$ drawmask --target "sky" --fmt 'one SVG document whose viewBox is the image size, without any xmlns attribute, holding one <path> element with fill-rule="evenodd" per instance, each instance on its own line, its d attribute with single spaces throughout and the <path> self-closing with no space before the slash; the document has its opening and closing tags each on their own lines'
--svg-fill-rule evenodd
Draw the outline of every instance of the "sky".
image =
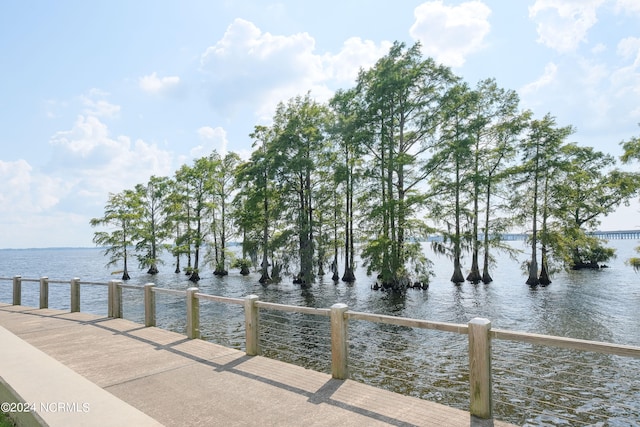
<svg viewBox="0 0 640 427">
<path fill-rule="evenodd" d="M 144 0 L 2 0 L 0 8 L 0 248 L 93 246 L 90 219 L 103 216 L 108 195 L 147 182 L 150 176 L 172 176 L 176 169 L 216 150 L 221 153 L 234 151 L 246 158 L 252 149 L 249 135 L 256 124 L 269 124 L 277 103 L 308 92 L 319 101 L 327 101 L 336 89 L 353 87 L 359 69 L 371 67 L 395 42 L 421 43 L 423 53 L 448 66 L 472 86 L 485 78 L 495 78 L 499 86 L 519 92 L 522 108 L 531 109 L 537 119 L 550 112 L 560 126 L 573 125 L 577 131 L 569 139 L 619 157 L 622 152 L 619 142 L 640 135 L 640 2 L 636 0 L 440 0 L 428 1 L 328 0 L 320 1 Z M 640 228 L 640 206 L 635 202 L 602 220 L 602 230 Z"/>
</svg>

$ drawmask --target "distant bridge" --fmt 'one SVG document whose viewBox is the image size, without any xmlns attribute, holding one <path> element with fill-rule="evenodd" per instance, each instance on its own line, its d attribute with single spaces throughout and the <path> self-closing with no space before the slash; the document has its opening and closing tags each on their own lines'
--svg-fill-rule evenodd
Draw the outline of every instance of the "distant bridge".
<svg viewBox="0 0 640 427">
<path fill-rule="evenodd" d="M 640 228 L 635 230 L 624 230 L 604 231 L 600 230 L 586 233 L 589 235 L 605 239 L 635 239 L 640 240 Z M 529 234 L 525 233 L 505 233 L 501 234 L 501 241 L 512 241 L 525 240 Z M 429 241 L 441 241 L 442 237 L 438 235 L 429 236 Z M 480 233 L 479 238 L 484 237 Z"/>
<path fill-rule="evenodd" d="M 606 231 L 598 231 L 587 233 L 590 235 L 606 239 L 640 239 L 640 230 L 628 230 Z"/>
</svg>

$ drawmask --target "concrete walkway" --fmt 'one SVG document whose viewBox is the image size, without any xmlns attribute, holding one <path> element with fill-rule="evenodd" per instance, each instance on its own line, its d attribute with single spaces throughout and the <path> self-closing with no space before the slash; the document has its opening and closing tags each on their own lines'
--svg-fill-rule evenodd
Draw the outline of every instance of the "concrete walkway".
<svg viewBox="0 0 640 427">
<path fill-rule="evenodd" d="M 58 425 L 88 425 L 121 426 L 122 417 L 137 416 L 144 421 L 144 414 L 149 417 L 147 425 L 159 424 L 170 426 L 378 426 L 386 425 L 407 426 L 470 426 L 470 416 L 467 412 L 419 399 L 396 394 L 349 380 L 333 380 L 329 374 L 321 373 L 262 357 L 248 357 L 242 352 L 200 340 L 190 340 L 182 335 L 153 327 L 149 328 L 123 319 L 113 319 L 87 314 L 0 304 L 0 325 L 29 344 L 10 355 L 5 342 L 0 342 L 0 376 L 6 379 L 13 370 L 6 358 L 29 360 L 22 352 L 40 351 L 122 401 L 123 406 L 111 401 L 113 412 L 130 411 L 110 420 L 104 413 L 103 424 L 97 424 L 87 416 L 102 405 L 92 393 L 80 394 L 91 409 L 87 411 L 72 411 L 73 422 Z M 51 379 L 38 374 L 32 381 L 47 384 Z M 49 397 L 48 401 L 58 401 L 66 398 L 61 393 Z M 80 381 L 75 387 L 92 387 Z M 509 425 L 496 421 L 495 426 Z M 136 424 L 134 418 L 129 425 Z"/>
</svg>

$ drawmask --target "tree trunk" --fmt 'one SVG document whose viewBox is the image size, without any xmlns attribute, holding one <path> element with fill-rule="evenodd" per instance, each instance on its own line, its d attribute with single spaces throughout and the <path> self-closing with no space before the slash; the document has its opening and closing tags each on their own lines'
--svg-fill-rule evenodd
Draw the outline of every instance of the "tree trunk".
<svg viewBox="0 0 640 427">
<path fill-rule="evenodd" d="M 539 278 L 539 284 L 545 286 L 546 286 L 552 283 L 551 282 L 548 272 L 545 251 L 546 253 L 546 250 L 543 246 L 543 252 L 541 262 L 541 270 Z"/>
<path fill-rule="evenodd" d="M 263 212 L 264 218 L 263 218 L 262 243 L 262 249 L 261 276 L 258 282 L 263 284 L 271 282 L 271 278 L 269 274 L 268 266 L 269 268 L 268 255 L 269 220 L 268 213 L 268 194 L 266 186 L 268 178 L 265 173 L 264 178 L 265 182 L 265 186 L 263 202 Z"/>
<path fill-rule="evenodd" d="M 199 265 L 199 254 L 200 250 L 199 245 L 196 245 L 195 249 L 194 258 L 194 264 L 189 279 L 192 282 L 197 283 L 200 279 L 200 277 L 198 273 Z"/>
<path fill-rule="evenodd" d="M 299 252 L 300 270 L 298 274 L 294 279 L 294 283 L 304 285 L 311 285 L 313 275 L 312 271 L 313 267 L 313 254 L 312 243 L 310 239 L 311 233 L 310 212 L 309 197 L 307 193 L 307 177 L 305 173 L 305 177 L 300 177 L 301 190 L 299 192 L 299 197 L 300 209 L 298 221 L 299 221 L 299 237 Z"/>
<path fill-rule="evenodd" d="M 350 168 L 347 187 L 348 187 L 348 192 L 346 198 L 346 202 L 345 241 L 345 266 L 344 273 L 341 280 L 348 283 L 351 283 L 355 281 L 355 276 L 353 270 L 353 253 L 354 249 L 353 242 L 353 216 L 352 212 L 353 208 L 353 170 Z"/>
<path fill-rule="evenodd" d="M 549 183 L 549 174 L 547 170 L 545 175 L 544 188 L 543 192 L 544 196 L 542 231 L 542 236 L 541 243 L 542 241 L 541 254 L 541 270 L 539 278 L 539 284 L 546 286 L 551 283 L 547 266 L 547 243 L 548 239 L 547 220 L 549 215 L 548 211 L 549 201 L 548 203 Z"/>
<path fill-rule="evenodd" d="M 491 175 L 488 180 L 487 189 L 486 205 L 485 216 L 485 223 L 483 241 L 484 248 L 483 259 L 483 263 L 482 282 L 486 284 L 491 283 L 493 280 L 489 272 L 489 238 L 490 216 L 491 185 Z"/>
<path fill-rule="evenodd" d="M 220 247 L 219 262 L 216 258 L 216 266 L 214 274 L 218 276 L 224 276 L 228 275 L 228 270 L 226 270 L 226 252 L 225 254 L 226 246 L 226 204 L 225 200 L 222 200 L 221 205 L 220 232 Z M 216 257 L 218 259 L 218 254 L 216 250 Z M 223 186 L 222 194 L 224 194 L 224 188 Z"/>
<path fill-rule="evenodd" d="M 459 284 L 464 282 L 464 277 L 462 273 L 460 260 L 460 256 L 459 255 L 454 257 L 454 272 L 451 278 L 451 281 L 456 284 Z M 459 252 L 459 249 L 455 250 Z M 459 243 L 458 246 L 459 247 Z"/>
<path fill-rule="evenodd" d="M 124 257 L 123 262 L 124 260 L 124 266 L 122 278 L 123 281 L 129 280 L 130 278 L 128 271 L 128 256 L 126 247 L 125 245 L 124 252 Z M 126 243 L 126 236 L 124 240 Z"/>
<path fill-rule="evenodd" d="M 198 271 L 199 267 L 199 263 L 200 245 L 198 241 L 196 243 L 194 255 L 194 262 L 193 269 L 189 278 L 190 282 L 197 283 L 200 279 Z M 200 212 L 198 212 L 198 218 L 197 233 L 198 239 L 200 239 L 201 233 Z"/>
<path fill-rule="evenodd" d="M 479 283 L 482 279 L 479 268 L 478 259 L 478 249 L 477 247 L 473 249 L 472 259 L 472 263 L 470 272 L 467 276 L 466 280 L 474 284 Z"/>
<path fill-rule="evenodd" d="M 461 245 L 460 238 L 461 240 L 460 219 L 461 212 L 460 203 L 460 176 L 458 155 L 456 152 L 456 170 L 455 193 L 455 226 L 454 249 L 454 271 L 451 280 L 454 284 L 464 283 L 464 277 L 462 273 L 460 258 L 461 260 Z"/>
<path fill-rule="evenodd" d="M 533 210 L 532 232 L 531 255 L 531 259 L 529 265 L 529 275 L 526 284 L 532 286 L 539 285 L 537 255 L 537 218 L 538 206 L 537 202 L 538 196 L 539 174 L 538 147 L 536 147 L 536 160 L 534 178 Z"/>
<path fill-rule="evenodd" d="M 474 163 L 474 171 L 473 212 L 472 258 L 471 270 L 466 279 L 468 281 L 474 284 L 480 283 L 482 277 L 479 270 L 478 258 L 479 250 L 478 230 L 479 216 L 479 198 L 480 194 L 479 187 L 479 148 L 476 143 Z"/>
</svg>

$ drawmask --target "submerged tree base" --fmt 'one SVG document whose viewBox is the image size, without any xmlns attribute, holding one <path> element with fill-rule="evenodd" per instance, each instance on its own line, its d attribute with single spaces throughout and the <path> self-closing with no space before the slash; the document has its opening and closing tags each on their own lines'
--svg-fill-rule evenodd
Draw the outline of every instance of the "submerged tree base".
<svg viewBox="0 0 640 427">
<path fill-rule="evenodd" d="M 463 276 L 461 271 L 457 271 L 457 269 L 452 276 L 451 278 L 451 282 L 452 282 L 455 284 L 460 284 L 464 282 L 465 281 L 464 276 Z"/>
<path fill-rule="evenodd" d="M 412 281 L 408 278 L 402 278 L 387 282 L 383 282 L 380 284 L 376 281 L 371 287 L 371 289 L 376 290 L 382 290 L 394 292 L 404 292 L 408 289 L 428 289 L 429 283 L 425 281 Z"/>
<path fill-rule="evenodd" d="M 595 269 L 608 268 L 607 264 L 602 264 L 602 265 L 592 261 L 593 262 L 581 262 L 573 264 L 571 267 L 572 270 L 591 269 Z"/>
<path fill-rule="evenodd" d="M 540 282 L 537 276 L 531 276 L 527 279 L 526 283 L 527 285 L 532 286 L 536 286 L 540 284 Z"/>
<path fill-rule="evenodd" d="M 539 278 L 539 284 L 543 286 L 547 286 L 547 285 L 551 284 L 551 282 L 548 271 L 547 267 L 547 263 L 543 261 L 542 266 L 542 267 Z"/>
<path fill-rule="evenodd" d="M 294 277 L 293 282 L 294 284 L 298 284 L 302 286 L 303 287 L 310 286 L 311 284 L 312 283 L 305 278 L 303 273 L 300 273 Z"/>
<path fill-rule="evenodd" d="M 477 266 L 472 266 L 471 270 L 467 276 L 465 280 L 473 284 L 476 284 L 482 281 L 482 276 Z"/>
<path fill-rule="evenodd" d="M 263 284 L 267 284 L 272 282 L 272 278 L 269 275 L 267 271 L 263 270 L 261 276 L 259 280 L 259 283 Z"/>
<path fill-rule="evenodd" d="M 488 284 L 492 282 L 493 280 L 490 274 L 486 271 L 484 271 L 482 275 L 482 281 L 484 284 Z"/>
<path fill-rule="evenodd" d="M 355 282 L 355 276 L 353 271 L 351 268 L 347 268 L 344 273 L 341 279 L 344 282 L 351 283 Z"/>
</svg>

